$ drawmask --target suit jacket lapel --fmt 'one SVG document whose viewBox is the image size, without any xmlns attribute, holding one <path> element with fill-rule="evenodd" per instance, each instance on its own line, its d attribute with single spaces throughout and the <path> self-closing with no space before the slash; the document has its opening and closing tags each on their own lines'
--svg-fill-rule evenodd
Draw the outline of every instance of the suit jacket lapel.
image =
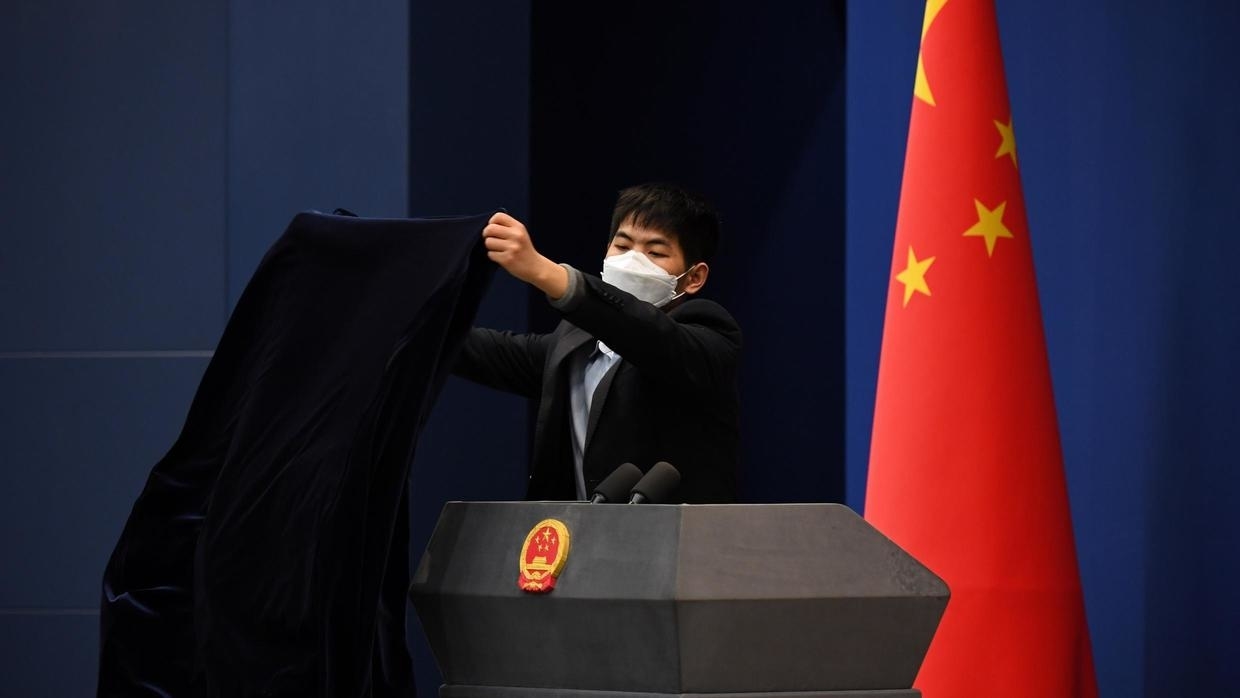
<svg viewBox="0 0 1240 698">
<path fill-rule="evenodd" d="M 559 367 L 571 353 L 593 338 L 588 332 L 575 326 L 570 325 L 565 331 L 553 348 L 547 367 L 550 373 L 556 373 Z"/>
<path fill-rule="evenodd" d="M 585 448 L 588 449 L 594 431 L 614 378 L 624 362 L 622 358 L 614 363 L 601 378 L 592 398 L 588 419 L 585 440 Z"/>
<path fill-rule="evenodd" d="M 556 382 L 563 373 L 568 357 L 588 342 L 595 341 L 593 336 L 586 331 L 566 322 L 568 326 L 554 346 L 548 361 L 544 381 L 544 396 L 555 390 Z M 601 379 L 592 399 L 587 425 L 585 444 L 587 449 L 596 426 L 612 382 L 617 372 L 624 363 L 622 358 L 611 366 Z M 550 415 L 543 414 L 550 402 L 544 398 L 540 413 L 540 423 Z"/>
</svg>

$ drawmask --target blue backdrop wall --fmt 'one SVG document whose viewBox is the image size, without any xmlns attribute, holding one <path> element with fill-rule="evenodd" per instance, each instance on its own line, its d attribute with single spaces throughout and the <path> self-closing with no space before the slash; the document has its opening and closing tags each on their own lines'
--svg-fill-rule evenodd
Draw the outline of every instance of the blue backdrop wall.
<svg viewBox="0 0 1240 698">
<path fill-rule="evenodd" d="M 135 3 L 122 9 L 89 2 L 31 2 L 5 2 L 0 10 L 0 90 L 5 95 L 0 114 L 0 209 L 5 210 L 0 268 L 0 633 L 0 691 L 6 695 L 74 696 L 91 694 L 97 644 L 99 584 L 102 567 L 147 471 L 174 436 L 227 313 L 226 121 L 229 66 L 226 7 L 175 8 L 160 2 Z"/>
<path fill-rule="evenodd" d="M 299 4 L 296 14 L 274 3 L 91 2 L 84 0 L 11 0 L 0 4 L 0 208 L 3 212 L 0 268 L 0 696 L 92 696 L 97 652 L 99 591 L 102 569 L 147 473 L 174 440 L 230 308 L 268 245 L 296 210 L 344 206 L 373 215 L 405 215 L 408 196 L 408 4 L 399 0 L 345 5 L 322 1 Z"/>
<path fill-rule="evenodd" d="M 293 10 L 271 3 L 188 4 L 13 0 L 0 6 L 0 383 L 0 695 L 88 696 L 94 683 L 99 573 L 148 470 L 173 441 L 227 314 L 262 253 L 297 209 L 346 207 L 365 215 L 431 215 L 506 207 L 530 221 L 553 253 L 589 269 L 601 246 L 593 232 L 618 186 L 647 177 L 683 179 L 718 199 L 730 227 L 712 292 L 734 309 L 748 330 L 746 496 L 754 501 L 843 498 L 858 509 L 863 501 L 869 425 L 921 9 L 914 0 L 848 2 L 845 91 L 840 91 L 840 3 L 761 10 L 740 2 L 660 15 L 654 3 L 616 25 L 526 2 L 413 3 L 385 0 L 350 5 L 314 0 Z M 1240 618 L 1230 585 L 1240 571 L 1240 528 L 1228 507 L 1237 487 L 1240 322 L 1230 306 L 1236 260 L 1240 99 L 1231 94 L 1240 10 L 1222 3 L 999 0 L 998 5 L 1094 648 L 1103 695 L 1225 693 L 1237 684 Z M 528 423 L 523 402 L 450 380 L 421 442 L 413 470 L 413 545 L 419 551 L 444 500 L 519 497 Z M 482 323 L 517 329 L 539 323 L 540 301 L 500 274 L 480 313 Z M 635 62 L 679 71 L 613 87 L 615 94 L 646 97 L 609 114 L 610 94 L 582 66 L 625 77 L 624 52 L 656 49 L 668 57 Z M 598 158 L 580 176 L 598 184 L 584 219 L 555 213 L 556 182 L 572 182 L 573 148 Z M 414 623 L 411 628 L 422 694 L 431 695 L 437 678 Z"/>
<path fill-rule="evenodd" d="M 998 1 L 997 7 L 1049 351 L 1087 608 L 1102 696 L 1174 696 L 1232 692 L 1240 679 L 1240 611 L 1231 582 L 1240 570 L 1240 525 L 1231 505 L 1240 490 L 1240 414 L 1234 398 L 1239 381 L 1240 317 L 1231 305 L 1237 281 L 1232 268 L 1240 249 L 1234 216 L 1240 188 L 1234 165 L 1240 150 L 1240 100 L 1234 93 L 1240 9 L 1229 3 Z M 847 351 L 848 373 L 848 502 L 862 506 L 878 352 L 922 10 L 919 2 L 891 1 L 849 3 Z"/>
</svg>

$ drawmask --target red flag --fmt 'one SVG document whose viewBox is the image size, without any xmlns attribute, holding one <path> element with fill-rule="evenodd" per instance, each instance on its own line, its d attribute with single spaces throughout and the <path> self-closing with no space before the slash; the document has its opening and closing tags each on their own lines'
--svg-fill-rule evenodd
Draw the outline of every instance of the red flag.
<svg viewBox="0 0 1240 698">
<path fill-rule="evenodd" d="M 915 685 L 929 698 L 996 696 L 1095 696 L 1097 692 L 1080 583 L 1012 123 L 992 0 L 930 0 L 926 6 L 896 231 L 877 391 L 865 512 L 868 520 L 946 580 L 953 594 Z"/>
</svg>

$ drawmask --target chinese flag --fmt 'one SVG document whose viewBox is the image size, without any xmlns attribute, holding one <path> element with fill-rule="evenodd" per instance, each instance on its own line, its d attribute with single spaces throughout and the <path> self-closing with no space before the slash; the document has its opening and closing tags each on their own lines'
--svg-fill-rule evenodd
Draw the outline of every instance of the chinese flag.
<svg viewBox="0 0 1240 698">
<path fill-rule="evenodd" d="M 878 380 L 865 518 L 946 580 L 953 595 L 915 684 L 927 698 L 1095 696 L 1097 692 L 1076 557 L 1012 121 L 992 0 L 929 0 L 924 19 L 895 240 Z"/>
</svg>

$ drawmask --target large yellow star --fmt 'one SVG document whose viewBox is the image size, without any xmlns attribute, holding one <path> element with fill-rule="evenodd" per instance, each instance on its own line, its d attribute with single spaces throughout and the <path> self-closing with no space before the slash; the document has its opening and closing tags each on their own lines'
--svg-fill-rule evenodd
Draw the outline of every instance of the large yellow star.
<svg viewBox="0 0 1240 698">
<path fill-rule="evenodd" d="M 896 275 L 896 280 L 904 284 L 903 307 L 907 306 L 915 291 L 930 296 L 931 292 L 924 276 L 937 257 L 931 257 L 921 260 L 917 259 L 913 249 L 910 244 L 907 255 L 907 267 Z"/>
<path fill-rule="evenodd" d="M 995 155 L 996 159 L 1009 154 L 1014 167 L 1018 169 L 1017 162 L 1016 146 L 1013 127 L 1011 118 L 1010 117 L 1007 124 L 997 120 L 993 122 L 1001 136 L 1001 143 Z"/>
<path fill-rule="evenodd" d="M 916 73 L 914 90 L 915 96 L 930 105 L 935 107 L 935 101 L 925 72 L 922 48 L 919 48 L 918 61 Z M 923 48 L 926 34 L 931 24 L 941 9 L 946 4 L 947 0 L 928 0 L 926 5 L 921 36 L 921 44 Z"/>
<path fill-rule="evenodd" d="M 975 205 L 979 221 L 962 234 L 967 237 L 981 237 L 985 239 L 988 257 L 993 256 L 993 251 L 998 238 L 1013 238 L 1011 231 L 1003 224 L 1002 218 L 1006 205 L 1006 201 L 1001 203 L 993 210 L 986 208 L 980 201 L 975 199 Z"/>
</svg>

